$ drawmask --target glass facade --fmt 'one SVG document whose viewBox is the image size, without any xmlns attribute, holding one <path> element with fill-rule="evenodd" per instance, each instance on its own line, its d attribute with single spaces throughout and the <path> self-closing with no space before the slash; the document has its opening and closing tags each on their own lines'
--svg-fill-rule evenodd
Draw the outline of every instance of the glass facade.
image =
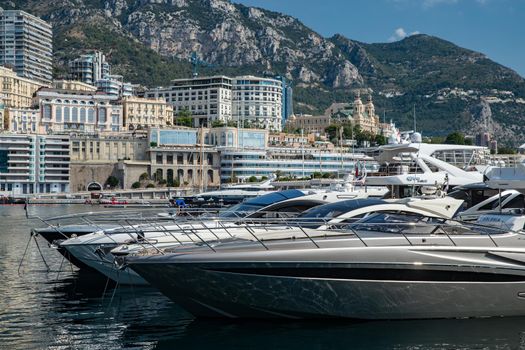
<svg viewBox="0 0 525 350">
<path fill-rule="evenodd" d="M 197 144 L 197 131 L 193 130 L 171 130 L 151 129 L 150 136 L 150 142 L 155 143 L 160 146 L 163 145 L 193 145 Z"/>
<path fill-rule="evenodd" d="M 258 148 L 264 148 L 266 147 L 265 140 L 265 133 L 261 132 L 246 132 L 241 130 L 239 133 L 239 144 L 241 147 Z"/>
</svg>

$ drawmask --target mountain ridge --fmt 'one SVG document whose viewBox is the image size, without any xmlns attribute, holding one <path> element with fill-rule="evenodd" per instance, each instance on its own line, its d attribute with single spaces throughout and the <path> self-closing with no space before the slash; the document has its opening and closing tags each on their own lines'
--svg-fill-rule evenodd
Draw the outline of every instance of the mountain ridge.
<svg viewBox="0 0 525 350">
<path fill-rule="evenodd" d="M 364 43 L 347 38 L 340 34 L 325 38 L 292 16 L 222 0 L 26 0 L 8 1 L 0 0 L 0 7 L 22 9 L 51 21 L 55 29 L 56 75 L 64 75 L 67 60 L 88 49 L 101 49 L 107 53 L 115 73 L 122 74 L 130 81 L 150 86 L 167 85 L 171 79 L 191 76 L 191 69 L 187 59 L 193 51 L 217 68 L 202 68 L 200 74 L 263 74 L 284 76 L 293 82 L 296 113 L 319 113 L 332 102 L 352 101 L 356 90 L 372 92 L 380 114 L 406 128 L 412 126 L 412 111 L 415 104 L 420 126 L 429 134 L 445 134 L 456 129 L 471 133 L 487 130 L 494 133 L 506 144 L 518 144 L 525 132 L 525 79 L 512 70 L 492 61 L 481 53 L 459 47 L 448 41 L 424 34 L 414 35 L 393 43 Z"/>
</svg>

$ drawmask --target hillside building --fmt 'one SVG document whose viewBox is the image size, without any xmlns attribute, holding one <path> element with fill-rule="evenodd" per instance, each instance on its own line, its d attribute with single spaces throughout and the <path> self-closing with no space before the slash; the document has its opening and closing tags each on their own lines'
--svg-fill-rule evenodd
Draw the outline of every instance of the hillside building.
<svg viewBox="0 0 525 350">
<path fill-rule="evenodd" d="M 106 59 L 105 55 L 99 51 L 95 51 L 89 54 L 85 54 L 69 62 L 68 66 L 70 79 L 82 82 L 94 86 L 98 80 L 105 79 L 110 75 L 110 66 Z"/>
</svg>

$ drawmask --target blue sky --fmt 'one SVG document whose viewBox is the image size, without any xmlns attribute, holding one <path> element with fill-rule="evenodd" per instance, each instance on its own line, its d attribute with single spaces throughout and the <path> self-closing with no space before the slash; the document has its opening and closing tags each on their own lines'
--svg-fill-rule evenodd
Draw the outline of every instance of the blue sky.
<svg viewBox="0 0 525 350">
<path fill-rule="evenodd" d="M 340 33 L 352 39 L 369 43 L 394 41 L 412 33 L 422 33 L 437 36 L 463 47 L 484 53 L 491 59 L 518 72 L 521 76 L 525 77 L 525 0 L 233 0 L 246 5 L 260 7 L 284 13 L 297 18 L 314 30 L 325 36 L 330 36 L 336 33 Z"/>
</svg>

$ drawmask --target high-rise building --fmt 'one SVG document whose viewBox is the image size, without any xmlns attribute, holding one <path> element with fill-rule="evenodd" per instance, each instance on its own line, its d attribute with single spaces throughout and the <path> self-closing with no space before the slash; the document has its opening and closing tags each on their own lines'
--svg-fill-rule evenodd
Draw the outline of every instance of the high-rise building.
<svg viewBox="0 0 525 350">
<path fill-rule="evenodd" d="M 52 28 L 50 24 L 39 18 L 23 11 L 15 10 L 4 10 L 0 8 L 0 65 L 6 65 L 10 67 L 20 76 L 25 77 L 46 84 L 50 84 L 52 80 L 52 59 L 53 55 L 52 42 Z"/>
<path fill-rule="evenodd" d="M 94 86 L 98 80 L 107 79 L 110 74 L 110 66 L 102 52 L 96 51 L 92 53 L 83 55 L 69 62 L 69 71 L 70 79 L 80 81 Z"/>
<path fill-rule="evenodd" d="M 282 110 L 283 86 L 280 80 L 269 78 L 264 78 L 252 76 L 241 76 L 233 78 L 232 117 L 234 121 L 240 121 L 242 126 L 253 127 L 258 127 L 275 131 L 281 131 L 282 127 Z"/>
</svg>

